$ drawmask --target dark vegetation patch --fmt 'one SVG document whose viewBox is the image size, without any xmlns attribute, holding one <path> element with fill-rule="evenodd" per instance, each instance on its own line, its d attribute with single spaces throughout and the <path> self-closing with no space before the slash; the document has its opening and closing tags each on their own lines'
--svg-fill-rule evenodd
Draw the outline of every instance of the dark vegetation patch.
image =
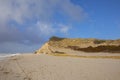
<svg viewBox="0 0 120 80">
<path fill-rule="evenodd" d="M 73 50 L 79 51 L 90 52 L 107 52 L 116 53 L 120 53 L 120 46 L 110 45 L 105 45 L 107 46 L 102 45 L 100 46 L 94 47 L 90 46 L 86 48 L 80 48 L 77 46 L 70 46 L 66 47 L 69 48 Z"/>
<path fill-rule="evenodd" d="M 54 36 L 53 35 L 50 39 L 50 41 L 60 41 L 66 38 L 61 38 Z"/>
<path fill-rule="evenodd" d="M 94 44 L 100 44 L 106 42 L 105 40 L 94 40 Z"/>
</svg>

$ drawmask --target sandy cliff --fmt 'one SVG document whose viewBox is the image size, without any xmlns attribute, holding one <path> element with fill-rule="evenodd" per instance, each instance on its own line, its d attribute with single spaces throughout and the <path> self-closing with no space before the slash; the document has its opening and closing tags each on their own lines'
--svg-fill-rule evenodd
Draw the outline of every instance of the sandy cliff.
<svg viewBox="0 0 120 80">
<path fill-rule="evenodd" d="M 49 41 L 44 44 L 40 49 L 35 52 L 37 54 L 44 53 L 44 54 L 59 53 L 74 53 L 74 51 L 78 51 L 81 52 L 79 51 L 86 52 L 107 52 L 116 53 L 120 53 L 120 39 L 116 40 L 105 40 L 93 39 L 89 39 L 73 38 L 63 38 L 55 37 L 51 37 Z"/>
</svg>

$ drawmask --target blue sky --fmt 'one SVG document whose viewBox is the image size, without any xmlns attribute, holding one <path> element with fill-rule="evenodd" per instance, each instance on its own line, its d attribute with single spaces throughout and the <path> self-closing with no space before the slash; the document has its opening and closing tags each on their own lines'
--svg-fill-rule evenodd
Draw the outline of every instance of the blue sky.
<svg viewBox="0 0 120 80">
<path fill-rule="evenodd" d="M 27 52 L 33 52 L 46 42 L 51 36 L 55 36 L 73 38 L 89 38 L 110 39 L 119 39 L 120 37 L 120 4 L 120 0 L 0 0 L 0 53 L 6 53 Z"/>
<path fill-rule="evenodd" d="M 119 0 L 92 0 L 88 1 L 90 0 L 73 0 L 74 3 L 81 6 L 88 15 L 88 19 L 85 21 L 81 23 L 80 23 L 77 25 L 75 26 L 79 26 L 79 30 L 78 31 L 79 35 L 83 37 L 90 37 L 104 39 L 115 39 L 120 38 L 120 24 L 119 26 L 120 18 L 120 9 L 119 11 L 120 5 L 119 6 L 120 2 Z M 81 29 L 80 27 L 81 25 Z"/>
</svg>

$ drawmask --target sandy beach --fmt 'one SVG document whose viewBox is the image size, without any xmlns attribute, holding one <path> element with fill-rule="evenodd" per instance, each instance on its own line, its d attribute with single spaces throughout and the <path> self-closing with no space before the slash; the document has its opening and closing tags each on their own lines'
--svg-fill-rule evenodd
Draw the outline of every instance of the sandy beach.
<svg viewBox="0 0 120 80">
<path fill-rule="evenodd" d="M 44 54 L 22 54 L 24 55 L 19 55 L 8 58 L 0 62 L 0 80 L 120 80 L 120 59 L 111 59 L 105 58 L 107 59 L 97 58 L 78 58 L 72 57 L 56 56 Z"/>
</svg>

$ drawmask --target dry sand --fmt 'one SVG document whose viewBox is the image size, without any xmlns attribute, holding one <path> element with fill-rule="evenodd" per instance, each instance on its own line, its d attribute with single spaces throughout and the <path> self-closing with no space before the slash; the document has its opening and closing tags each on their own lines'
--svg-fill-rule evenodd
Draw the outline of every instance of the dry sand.
<svg viewBox="0 0 120 80">
<path fill-rule="evenodd" d="M 77 58 L 73 57 L 55 56 L 42 54 L 36 55 L 38 54 L 25 54 L 23 55 L 19 55 L 5 59 L 5 60 L 0 62 L 0 80 L 120 80 L 120 59 L 110 59 L 86 58 Z"/>
</svg>

